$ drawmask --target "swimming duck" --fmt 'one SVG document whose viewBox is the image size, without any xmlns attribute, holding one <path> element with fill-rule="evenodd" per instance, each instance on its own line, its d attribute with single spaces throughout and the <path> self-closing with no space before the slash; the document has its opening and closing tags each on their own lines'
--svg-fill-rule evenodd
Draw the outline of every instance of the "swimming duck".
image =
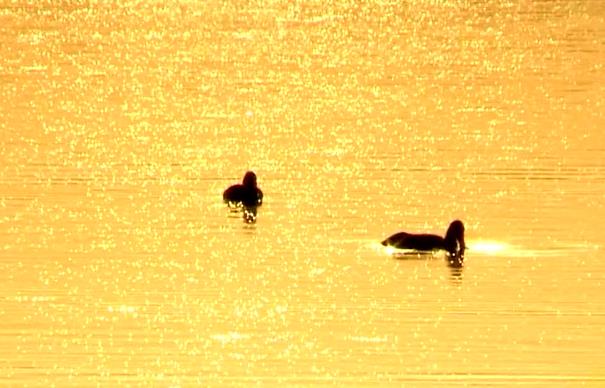
<svg viewBox="0 0 605 388">
<path fill-rule="evenodd" d="M 400 232 L 392 235 L 380 243 L 383 245 L 401 249 L 409 249 L 421 251 L 445 250 L 452 256 L 462 258 L 466 247 L 464 239 L 464 224 L 459 220 L 454 220 L 449 226 L 444 237 L 432 234 L 415 234 L 404 232 Z"/>
<path fill-rule="evenodd" d="M 226 189 L 223 194 L 223 200 L 230 205 L 236 206 L 253 207 L 262 205 L 263 197 L 263 193 L 257 185 L 257 178 L 255 172 L 249 171 L 245 173 L 242 184 L 235 184 Z"/>
</svg>

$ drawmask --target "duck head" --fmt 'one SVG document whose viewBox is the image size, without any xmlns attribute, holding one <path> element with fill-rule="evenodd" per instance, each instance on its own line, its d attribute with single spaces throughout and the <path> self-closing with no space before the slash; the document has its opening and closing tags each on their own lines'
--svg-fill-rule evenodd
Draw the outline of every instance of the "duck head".
<svg viewBox="0 0 605 388">
<path fill-rule="evenodd" d="M 247 172 L 246 172 L 244 177 L 243 180 L 243 185 L 247 187 L 256 187 L 257 185 L 257 178 L 254 172 L 250 171 L 249 171 Z"/>
<path fill-rule="evenodd" d="M 464 234 L 465 229 L 463 223 L 459 220 L 454 220 L 449 226 L 446 233 L 445 238 L 445 242 L 446 250 L 451 254 L 462 255 L 466 247 L 465 245 Z"/>
</svg>

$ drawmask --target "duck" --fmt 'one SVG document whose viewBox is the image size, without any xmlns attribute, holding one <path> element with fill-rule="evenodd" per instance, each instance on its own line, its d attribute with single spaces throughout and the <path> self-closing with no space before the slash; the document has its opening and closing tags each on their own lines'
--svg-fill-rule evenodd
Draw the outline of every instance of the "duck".
<svg viewBox="0 0 605 388">
<path fill-rule="evenodd" d="M 257 175 L 252 171 L 247 171 L 244 176 L 241 184 L 234 184 L 226 189 L 223 194 L 223 200 L 230 206 L 238 207 L 242 206 L 246 208 L 256 207 L 262 205 L 263 199 L 263 192 L 257 185 Z"/>
<path fill-rule="evenodd" d="M 459 220 L 453 220 L 450 224 L 444 237 L 432 234 L 414 234 L 406 232 L 400 232 L 392 235 L 381 242 L 382 245 L 400 249 L 409 249 L 419 251 L 428 251 L 443 250 L 447 252 L 450 256 L 462 258 L 466 249 L 464 237 L 465 228 L 463 222 Z"/>
</svg>

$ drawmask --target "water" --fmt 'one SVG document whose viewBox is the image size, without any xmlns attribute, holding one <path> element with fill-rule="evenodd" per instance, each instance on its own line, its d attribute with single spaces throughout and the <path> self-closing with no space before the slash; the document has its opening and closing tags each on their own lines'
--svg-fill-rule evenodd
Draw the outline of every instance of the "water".
<svg viewBox="0 0 605 388">
<path fill-rule="evenodd" d="M 605 91 L 605 8 L 601 1 L 480 2 L 415 0 L 407 2 L 309 3 L 115 2 L 110 4 L 1 2 L 0 11 L 0 249 L 0 383 L 7 385 L 129 385 L 187 386 L 255 383 L 440 386 L 543 385 L 605 385 L 604 219 Z M 398 230 L 443 234 L 451 219 L 464 220 L 468 247 L 464 268 L 449 268 L 441 255 L 392 257 L 378 242 Z M 266 197 L 255 224 L 246 224 L 220 202 L 222 191 L 252 168 Z"/>
</svg>

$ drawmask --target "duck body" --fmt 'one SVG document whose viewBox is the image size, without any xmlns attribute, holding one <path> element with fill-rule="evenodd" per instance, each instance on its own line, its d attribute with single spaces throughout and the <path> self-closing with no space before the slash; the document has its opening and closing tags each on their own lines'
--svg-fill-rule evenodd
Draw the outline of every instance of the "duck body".
<svg viewBox="0 0 605 388">
<path fill-rule="evenodd" d="M 449 226 L 444 237 L 432 234 L 415 234 L 404 232 L 400 232 L 392 235 L 380 243 L 383 245 L 401 249 L 408 249 L 420 251 L 446 250 L 450 255 L 462 257 L 466 247 L 464 240 L 464 224 L 459 220 L 455 220 Z"/>
<path fill-rule="evenodd" d="M 248 171 L 245 175 L 242 183 L 233 185 L 226 189 L 223 194 L 223 200 L 230 205 L 249 207 L 254 207 L 262 205 L 263 197 L 263 192 L 257 185 L 256 176 L 254 172 Z"/>
<path fill-rule="evenodd" d="M 431 234 L 413 234 L 405 232 L 399 232 L 382 241 L 382 245 L 389 246 L 400 249 L 409 249 L 421 251 L 428 251 L 445 249 L 445 241 L 443 237 Z"/>
<path fill-rule="evenodd" d="M 240 184 L 235 185 L 231 186 L 223 193 L 223 198 L 224 202 L 235 205 L 252 206 L 258 206 L 262 205 L 263 194 L 261 190 L 257 188 L 251 188 Z"/>
</svg>

